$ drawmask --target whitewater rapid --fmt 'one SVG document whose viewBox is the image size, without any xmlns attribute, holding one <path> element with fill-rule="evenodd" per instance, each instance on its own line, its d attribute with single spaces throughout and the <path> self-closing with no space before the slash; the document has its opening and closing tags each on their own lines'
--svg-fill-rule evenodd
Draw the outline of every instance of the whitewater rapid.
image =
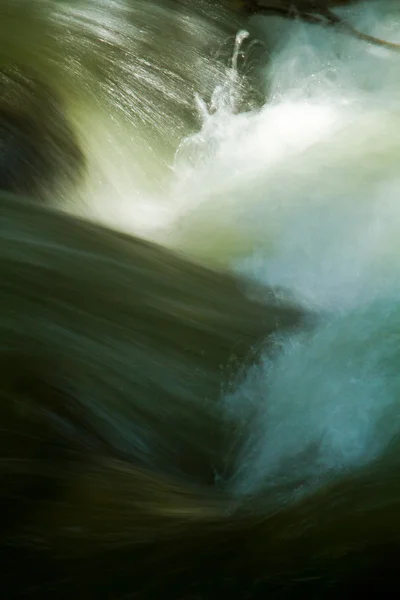
<svg viewBox="0 0 400 600">
<path fill-rule="evenodd" d="M 301 24 L 291 24 L 264 71 L 267 100 L 262 109 L 245 114 L 236 114 L 234 87 L 237 82 L 233 76 L 215 91 L 213 106 L 204 113 L 203 128 L 183 144 L 175 162 L 176 179 L 173 196 L 181 198 L 179 215 L 171 232 L 185 250 L 210 263 L 223 264 L 264 283 L 284 290 L 307 308 L 322 315 L 318 329 L 277 340 L 278 357 L 272 361 L 266 356 L 225 400 L 229 417 L 251 424 L 237 462 L 237 473 L 229 484 L 237 493 L 252 493 L 264 486 L 293 484 L 295 493 L 378 459 L 400 432 L 400 55 L 360 43 L 336 33 Z M 400 10 L 383 2 L 354 11 L 353 22 L 361 30 L 394 41 L 400 41 Z M 258 25 L 267 39 L 274 24 L 261 19 Z"/>
<path fill-rule="evenodd" d="M 327 29 L 275 19 L 255 18 L 250 26 L 265 46 L 264 66 L 258 71 L 265 99 L 262 107 L 239 110 L 244 81 L 237 68 L 237 60 L 245 50 L 246 32 L 238 32 L 232 62 L 223 68 L 213 63 L 214 91 L 208 99 L 198 89 L 190 96 L 200 126 L 181 126 L 176 134 L 174 155 L 166 149 L 170 128 L 160 129 L 160 139 L 148 153 L 136 141 L 147 141 L 140 124 L 127 128 L 125 122 L 72 110 L 87 151 L 92 158 L 91 171 L 80 210 L 101 221 L 169 246 L 209 265 L 227 268 L 279 289 L 320 318 L 318 327 L 277 340 L 277 358 L 263 357 L 223 400 L 228 416 L 249 427 L 237 459 L 237 474 L 225 484 L 239 494 L 250 493 L 266 485 L 300 481 L 311 486 L 375 460 L 400 432 L 400 55 Z M 400 43 L 400 9 L 395 2 L 381 0 L 341 11 L 359 30 Z M 211 63 L 203 58 L 196 64 L 201 78 Z"/>
</svg>

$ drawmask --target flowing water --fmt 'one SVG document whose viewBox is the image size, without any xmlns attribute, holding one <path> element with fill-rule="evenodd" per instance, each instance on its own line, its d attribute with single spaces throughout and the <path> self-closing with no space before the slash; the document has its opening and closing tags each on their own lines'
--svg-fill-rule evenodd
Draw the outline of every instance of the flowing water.
<svg viewBox="0 0 400 600">
<path fill-rule="evenodd" d="M 239 426 L 246 422 L 246 434 L 236 458 L 236 473 L 222 484 L 240 495 L 256 491 L 267 485 L 303 480 L 316 485 L 327 476 L 358 468 L 382 454 L 400 433 L 400 55 L 329 30 L 276 18 L 253 17 L 247 29 L 221 8 L 206 3 L 174 2 L 78 1 L 32 3 L 25 21 L 35 20 L 36 30 L 27 28 L 26 45 L 34 49 L 27 55 L 35 69 L 55 81 L 65 100 L 88 161 L 88 175 L 76 194 L 58 198 L 65 209 L 176 249 L 210 266 L 222 267 L 273 287 L 319 317 L 318 327 L 276 339 L 277 354 L 250 368 L 223 399 L 224 410 Z M 338 11 L 363 31 L 400 43 L 400 10 L 395 2 L 381 0 Z M 2 42 L 2 55 L 15 54 L 12 9 L 2 9 L 10 27 Z M 249 72 L 256 38 L 261 62 Z M 250 88 L 258 80 L 257 94 Z"/>
</svg>

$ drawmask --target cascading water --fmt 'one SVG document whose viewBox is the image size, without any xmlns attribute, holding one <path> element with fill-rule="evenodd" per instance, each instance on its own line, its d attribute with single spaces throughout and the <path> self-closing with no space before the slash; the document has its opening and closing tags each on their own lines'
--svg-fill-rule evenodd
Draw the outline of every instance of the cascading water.
<svg viewBox="0 0 400 600">
<path fill-rule="evenodd" d="M 398 161 L 400 157 L 400 58 L 388 50 L 372 47 L 340 34 L 297 23 L 289 25 L 278 20 L 259 19 L 255 24 L 267 45 L 279 30 L 279 43 L 270 56 L 264 74 L 266 97 L 263 107 L 245 112 L 237 110 L 244 84 L 236 66 L 247 32 L 237 34 L 231 66 L 219 73 L 219 80 L 208 103 L 199 92 L 192 97 L 202 122 L 201 130 L 182 139 L 170 171 L 159 193 L 133 198 L 130 190 L 128 212 L 124 211 L 124 227 L 189 254 L 206 263 L 230 268 L 276 288 L 321 315 L 321 325 L 311 333 L 300 333 L 277 341 L 278 356 L 252 368 L 225 401 L 228 416 L 248 429 L 237 462 L 237 474 L 227 484 L 241 494 L 281 482 L 306 481 L 312 486 L 328 477 L 369 462 L 385 450 L 400 429 L 398 357 L 400 345 L 398 300 L 400 289 L 399 233 L 400 225 Z M 362 30 L 397 42 L 400 35 L 400 12 L 382 1 L 345 14 Z M 147 216 L 146 225 L 140 218 L 142 206 Z"/>
<path fill-rule="evenodd" d="M 267 486 L 291 484 L 300 489 L 312 489 L 332 477 L 346 473 L 378 458 L 400 434 L 399 375 L 400 334 L 398 301 L 400 289 L 399 235 L 400 225 L 398 161 L 400 157 L 399 57 L 384 50 L 366 47 L 353 40 L 300 24 L 289 26 L 265 73 L 270 95 L 262 109 L 245 114 L 235 114 L 232 94 L 216 95 L 212 112 L 205 114 L 202 131 L 190 139 L 190 162 L 178 167 L 179 192 L 189 200 L 178 220 L 178 239 L 183 248 L 208 261 L 229 265 L 257 280 L 278 287 L 310 309 L 321 313 L 321 325 L 311 333 L 301 333 L 277 340 L 278 357 L 273 360 L 267 358 L 251 370 L 226 401 L 227 414 L 239 423 L 250 423 L 237 463 L 237 472 L 230 484 L 239 494 L 254 493 Z M 381 2 L 352 15 L 358 27 L 397 41 L 400 34 L 400 18 L 378 16 L 390 6 Z M 265 22 L 267 35 L 274 26 Z"/>
<path fill-rule="evenodd" d="M 399 378 L 396 372 L 400 335 L 397 304 L 400 290 L 399 232 L 400 225 L 398 161 L 400 157 L 400 56 L 331 31 L 304 24 L 257 18 L 253 24 L 270 53 L 262 77 L 265 84 L 265 103 L 260 109 L 238 110 L 247 83 L 238 72 L 238 60 L 248 33 L 238 32 L 231 62 L 227 69 L 217 58 L 191 54 L 181 64 L 192 87 L 181 96 L 181 81 L 177 81 L 159 64 L 149 80 L 145 65 L 127 62 L 113 83 L 102 84 L 102 98 L 93 112 L 81 116 L 79 101 L 71 106 L 93 165 L 82 195 L 86 204 L 75 208 L 125 230 L 153 239 L 209 264 L 237 271 L 276 288 L 321 316 L 321 325 L 311 333 L 303 333 L 277 341 L 278 356 L 252 368 L 225 400 L 227 416 L 246 428 L 234 478 L 225 484 L 240 494 L 283 482 L 307 481 L 310 485 L 376 458 L 399 432 Z M 392 2 L 378 2 L 345 13 L 363 31 L 394 41 L 400 40 L 400 14 Z M 181 59 L 194 39 L 198 45 L 205 22 L 193 20 L 182 24 L 186 39 L 174 49 Z M 117 46 L 138 33 L 146 46 L 146 31 L 136 27 L 102 43 Z M 140 94 L 133 91 L 138 82 L 149 90 L 150 105 L 136 104 Z M 209 28 L 208 37 L 222 46 L 227 34 Z M 197 112 L 202 126 L 194 133 L 194 120 L 184 116 Z M 130 57 L 136 60 L 140 45 L 137 41 Z M 172 47 L 155 48 L 158 56 Z M 170 149 L 177 148 L 174 161 Z M 104 108 L 112 113 L 105 119 Z"/>
<path fill-rule="evenodd" d="M 293 0 L 311 18 L 323 15 L 328 4 L 355 27 L 324 27 L 271 16 L 248 16 L 254 7 L 288 14 L 291 0 L 0 0 L 0 527 L 1 587 L 4 597 L 43 600 L 157 598 L 220 600 L 353 598 L 367 590 L 372 597 L 391 598 L 398 581 L 400 483 L 400 261 L 399 257 L 400 61 L 400 10 L 398 0 L 350 3 L 346 0 Z M 370 34 L 388 42 L 372 44 Z"/>
<path fill-rule="evenodd" d="M 238 24 L 218 7 L 209 15 L 210 4 L 179 13 L 179 3 L 140 1 L 129 5 L 122 1 L 95 0 L 84 2 L 53 2 L 27 9 L 27 21 L 37 23 L 25 45 L 33 49 L 25 60 L 61 91 L 88 161 L 88 175 L 77 194 L 58 200 L 66 209 L 158 242 L 210 265 L 219 265 L 276 288 L 321 317 L 318 328 L 277 340 L 277 355 L 252 368 L 223 401 L 228 417 L 249 427 L 237 459 L 237 474 L 225 484 L 242 494 L 282 480 L 318 480 L 322 477 L 369 461 L 385 449 L 399 430 L 397 357 L 400 345 L 398 302 L 400 287 L 399 234 L 400 84 L 400 56 L 330 30 L 278 19 L 254 18 L 252 25 L 266 48 L 265 69 L 258 72 L 265 93 L 264 106 L 242 110 L 249 83 L 237 65 L 249 36 L 244 30 L 237 34 L 230 65 L 221 60 Z M 381 1 L 342 11 L 361 30 L 395 42 L 400 39 L 400 12 L 395 2 Z M 2 17 L 10 23 L 0 44 L 3 60 L 19 54 L 13 31 L 13 7 L 7 7 Z M 19 33 L 24 26 L 19 15 Z"/>
</svg>

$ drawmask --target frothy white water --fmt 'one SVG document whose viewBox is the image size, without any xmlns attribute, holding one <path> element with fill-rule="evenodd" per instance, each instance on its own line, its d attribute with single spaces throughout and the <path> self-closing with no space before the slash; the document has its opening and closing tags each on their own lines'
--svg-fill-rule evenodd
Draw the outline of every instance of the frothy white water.
<svg viewBox="0 0 400 600">
<path fill-rule="evenodd" d="M 379 457 L 400 434 L 400 96 L 400 56 L 328 32 L 293 24 L 266 74 L 272 98 L 259 113 L 226 117 L 226 106 L 221 111 L 226 134 L 216 140 L 217 126 L 211 127 L 207 121 L 197 139 L 212 146 L 212 155 L 201 161 L 201 167 L 185 178 L 186 189 L 207 190 L 194 209 L 182 218 L 182 239 L 193 244 L 193 251 L 216 256 L 234 262 L 238 269 L 265 283 L 284 287 L 307 306 L 326 315 L 316 330 L 277 340 L 278 357 L 252 368 L 235 392 L 225 399 L 228 416 L 240 422 L 251 423 L 237 459 L 237 472 L 230 484 L 238 494 L 251 493 L 268 485 L 299 484 L 303 489 L 324 483 L 325 479 L 362 466 Z M 362 7 L 352 18 L 359 29 L 396 42 L 400 40 L 400 11 L 393 3 L 382 2 Z M 206 226 L 208 247 L 193 235 L 199 217 Z M 223 247 L 225 226 L 237 245 Z M 211 118 L 218 120 L 218 111 Z"/>
<path fill-rule="evenodd" d="M 200 105 L 203 116 L 202 130 L 182 143 L 176 158 L 170 203 L 173 216 L 164 240 L 210 263 L 223 263 L 270 285 L 282 287 L 308 307 L 326 314 L 322 323 L 311 333 L 304 333 L 279 341 L 279 356 L 252 369 L 233 394 L 225 399 L 228 415 L 241 423 L 251 423 L 238 457 L 237 472 L 230 484 L 241 495 L 268 485 L 301 480 L 312 486 L 335 474 L 357 468 L 377 458 L 400 433 L 400 374 L 400 308 L 400 56 L 332 32 L 299 24 L 285 25 L 286 34 L 264 74 L 270 96 L 262 110 L 237 115 L 235 89 L 239 81 L 231 74 L 216 91 L 211 106 Z M 347 15 L 363 31 L 394 41 L 400 41 L 400 10 L 390 1 L 367 5 Z M 263 20 L 266 37 L 273 30 L 274 22 Z"/>
<path fill-rule="evenodd" d="M 232 264 L 233 258 L 241 269 L 270 284 L 287 287 L 307 304 L 325 309 L 335 309 L 359 303 L 365 296 L 384 293 L 396 283 L 399 268 L 397 238 L 400 214 L 398 206 L 400 142 L 400 56 L 326 30 L 296 24 L 289 27 L 281 50 L 276 52 L 265 75 L 272 96 L 261 110 L 250 114 L 236 114 L 231 95 L 219 96 L 210 114 L 206 115 L 202 130 L 185 143 L 186 156 L 179 156 L 174 196 L 183 198 L 176 229 L 178 241 L 184 248 L 205 259 Z M 361 10 L 359 20 L 354 20 L 360 29 L 394 41 L 400 38 L 400 23 L 393 16 L 368 24 L 372 6 Z"/>
<path fill-rule="evenodd" d="M 264 360 L 261 365 L 251 369 L 242 385 L 225 400 L 230 418 L 251 419 L 250 434 L 244 443 L 237 462 L 237 472 L 231 484 L 238 493 L 254 492 L 263 487 L 292 482 L 308 487 L 322 482 L 327 478 L 367 464 L 385 451 L 400 432 L 400 312 L 398 303 L 384 303 L 329 319 L 313 333 L 303 333 L 283 341 L 280 356 L 274 361 Z"/>
</svg>

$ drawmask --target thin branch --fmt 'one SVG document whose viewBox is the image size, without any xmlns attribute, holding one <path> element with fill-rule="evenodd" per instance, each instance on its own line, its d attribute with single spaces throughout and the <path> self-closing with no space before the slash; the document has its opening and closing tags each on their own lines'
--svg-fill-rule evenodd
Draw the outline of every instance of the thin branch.
<svg viewBox="0 0 400 600">
<path fill-rule="evenodd" d="M 287 19 L 299 19 L 305 22 L 322 26 L 330 27 L 334 27 L 340 30 L 344 33 L 371 44 L 389 49 L 400 53 L 400 44 L 392 42 L 360 32 L 351 25 L 344 19 L 340 17 L 327 8 L 326 4 L 315 0 L 294 0 L 289 3 L 284 0 L 265 0 L 262 5 L 259 0 L 249 0 L 246 3 L 246 9 L 249 14 L 260 14 L 280 16 Z M 338 0 L 333 2 L 328 2 L 330 6 L 348 3 L 347 0 Z"/>
</svg>

